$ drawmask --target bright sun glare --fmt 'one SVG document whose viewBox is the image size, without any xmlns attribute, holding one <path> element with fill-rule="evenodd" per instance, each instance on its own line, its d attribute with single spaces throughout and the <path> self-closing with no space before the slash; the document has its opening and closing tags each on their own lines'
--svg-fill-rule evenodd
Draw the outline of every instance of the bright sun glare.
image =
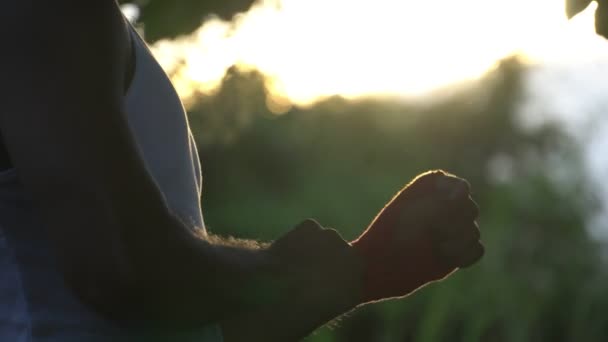
<svg viewBox="0 0 608 342">
<path fill-rule="evenodd" d="M 304 106 L 324 97 L 337 94 L 350 98 L 373 95 L 415 96 L 459 81 L 476 78 L 493 67 L 497 60 L 518 53 L 531 63 L 584 63 L 595 59 L 608 57 L 608 43 L 595 35 L 593 27 L 593 6 L 568 23 L 565 17 L 562 0 L 378 0 L 370 1 L 334 0 L 264 0 L 258 2 L 250 11 L 238 16 L 231 22 L 210 18 L 192 35 L 171 41 L 167 40 L 156 43 L 153 49 L 161 64 L 173 77 L 174 84 L 185 102 L 196 92 L 211 93 L 216 89 L 227 69 L 234 64 L 246 69 L 257 69 L 267 76 L 270 96 L 284 103 L 285 99 Z"/>
</svg>

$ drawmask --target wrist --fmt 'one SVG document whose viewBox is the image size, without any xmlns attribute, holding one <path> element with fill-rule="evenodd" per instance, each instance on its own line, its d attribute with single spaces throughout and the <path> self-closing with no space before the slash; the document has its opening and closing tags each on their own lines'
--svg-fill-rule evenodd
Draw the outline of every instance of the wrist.
<svg viewBox="0 0 608 342">
<path fill-rule="evenodd" d="M 352 281 L 346 281 L 343 285 L 343 289 L 342 294 L 338 297 L 339 301 L 336 306 L 340 308 L 340 314 L 347 312 L 360 305 L 365 303 L 365 275 L 367 266 L 365 258 L 361 255 L 353 245 L 349 243 L 350 246 L 349 251 L 349 264 L 352 270 L 352 275 L 348 278 Z"/>
<path fill-rule="evenodd" d="M 361 281 L 361 304 L 380 300 L 407 296 L 433 279 L 432 274 L 439 267 L 438 262 L 435 258 L 431 238 L 426 236 L 416 239 L 416 244 L 407 244 L 399 248 L 395 248 L 391 233 L 381 235 L 375 235 L 372 239 L 365 235 L 351 243 L 355 253 L 361 261 L 362 268 Z"/>
<path fill-rule="evenodd" d="M 380 288 L 384 287 L 391 286 L 390 276 L 391 270 L 391 258 L 388 247 L 391 243 L 392 232 L 390 228 L 392 226 L 385 220 L 375 220 L 366 231 L 361 234 L 357 239 L 351 242 L 353 253 L 358 260 L 361 270 L 359 288 L 360 295 L 359 304 L 362 304 L 381 299 L 382 297 Z"/>
</svg>

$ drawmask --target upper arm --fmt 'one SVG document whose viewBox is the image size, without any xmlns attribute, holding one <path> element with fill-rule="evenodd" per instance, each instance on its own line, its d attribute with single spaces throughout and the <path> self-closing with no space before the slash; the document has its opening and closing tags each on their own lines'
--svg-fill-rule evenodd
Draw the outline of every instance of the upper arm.
<svg viewBox="0 0 608 342">
<path fill-rule="evenodd" d="M 115 272 L 121 249 L 125 217 L 134 217 L 146 210 L 145 206 L 162 204 L 162 198 L 144 167 L 131 136 L 122 107 L 122 97 L 125 63 L 127 56 L 123 19 L 113 0 L 72 1 L 18 0 L 9 10 L 0 12 L 0 32 L 12 32 L 7 38 L 0 59 L 1 77 L 0 82 L 0 129 L 6 146 L 21 181 L 46 220 L 50 236 L 56 247 L 60 260 L 69 278 L 90 279 L 92 273 Z M 141 201 L 135 200 L 132 194 L 141 195 Z"/>
<path fill-rule="evenodd" d="M 120 15 L 113 1 L 87 1 L 79 8 L 67 0 L 51 1 L 23 0 L 2 14 L 3 32 L 11 32 L 4 50 L 0 56 L 2 77 L 0 128 L 8 150 L 21 178 L 32 191 L 45 196 L 47 191 L 54 192 L 54 184 L 79 181 L 84 171 L 94 172 L 95 165 L 87 163 L 86 154 L 97 154 L 106 150 L 105 145 L 100 145 L 100 139 L 125 124 L 121 114 L 121 87 L 126 55 Z"/>
</svg>

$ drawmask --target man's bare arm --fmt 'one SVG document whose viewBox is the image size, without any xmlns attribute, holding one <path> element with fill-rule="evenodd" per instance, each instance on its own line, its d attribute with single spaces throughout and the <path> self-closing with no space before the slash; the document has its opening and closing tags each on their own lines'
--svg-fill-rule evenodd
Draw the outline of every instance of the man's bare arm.
<svg viewBox="0 0 608 342">
<path fill-rule="evenodd" d="M 275 242 L 269 251 L 284 257 L 295 270 L 297 285 L 293 287 L 293 295 L 284 297 L 284 302 L 250 311 L 247 315 L 237 316 L 225 322 L 223 326 L 227 342 L 252 340 L 251 336 L 260 337 L 260 341 L 293 341 L 303 336 L 325 322 L 361 304 L 391 298 L 398 298 L 408 296 L 425 285 L 445 278 L 460 268 L 469 267 L 481 258 L 484 252 L 477 223 L 478 208 L 470 196 L 469 182 L 450 174 L 438 170 L 420 174 L 393 197 L 374 219 L 366 231 L 359 238 L 347 244 L 335 231 L 323 229 L 313 221 L 305 221 L 285 236 Z M 314 255 L 306 251 L 314 249 Z"/>
<path fill-rule="evenodd" d="M 161 193 L 144 166 L 128 128 L 122 102 L 123 79 L 126 51 L 123 19 L 112 0 L 78 1 L 62 1 L 22 0 L 1 15 L 2 32 L 10 32 L 0 60 L 3 75 L 0 102 L 2 106 L 0 125 L 5 142 L 21 180 L 43 215 L 67 280 L 81 298 L 105 313 L 125 319 L 140 317 L 186 325 L 212 321 L 280 299 L 281 273 L 277 264 L 265 249 L 257 250 L 213 244 L 199 238 L 170 212 Z"/>
<path fill-rule="evenodd" d="M 363 298 L 361 290 L 363 265 L 361 260 L 350 245 L 335 230 L 324 228 L 313 220 L 305 220 L 292 230 L 273 243 L 268 249 L 269 253 L 287 262 L 290 268 L 282 289 L 284 293 L 280 301 L 249 310 L 225 320 L 221 324 L 226 342 L 264 341 L 273 342 L 296 341 L 308 335 L 318 327 L 351 310 L 361 303 Z"/>
<path fill-rule="evenodd" d="M 221 320 L 228 340 L 248 340 L 282 341 L 300 338 L 324 322 L 361 302 L 360 283 L 361 272 L 351 247 L 333 231 L 297 229 L 267 248 L 255 249 L 214 243 L 199 238 L 170 212 L 161 193 L 143 165 L 128 127 L 122 105 L 122 95 L 126 50 L 124 24 L 113 0 L 76 1 L 64 0 L 49 2 L 38 0 L 22 0 L 14 4 L 13 10 L 0 13 L 0 29 L 10 33 L 5 42 L 5 52 L 0 55 L 0 65 L 4 76 L 0 90 L 0 129 L 20 178 L 44 215 L 67 279 L 78 295 L 98 310 L 122 319 L 141 318 L 176 325 L 191 325 Z M 282 329 L 274 332 L 262 328 L 264 322 Z"/>
</svg>

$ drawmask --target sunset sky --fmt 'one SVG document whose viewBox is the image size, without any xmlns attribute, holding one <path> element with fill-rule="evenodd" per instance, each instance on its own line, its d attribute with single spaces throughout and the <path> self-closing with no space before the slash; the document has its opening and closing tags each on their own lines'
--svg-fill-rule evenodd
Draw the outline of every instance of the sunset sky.
<svg viewBox="0 0 608 342">
<path fill-rule="evenodd" d="M 563 0 L 402 0 L 264 0 L 230 22 L 212 18 L 201 23 L 201 27 L 189 36 L 157 42 L 152 49 L 161 64 L 173 76 L 172 80 L 186 105 L 194 92 L 213 93 L 228 68 L 236 63 L 240 68 L 261 70 L 266 76 L 271 96 L 281 103 L 307 105 L 327 96 L 338 94 L 348 98 L 375 95 L 411 98 L 454 83 L 477 78 L 493 67 L 499 59 L 518 53 L 526 62 L 539 66 L 530 73 L 527 83 L 528 99 L 521 104 L 520 115 L 529 121 L 558 120 L 583 146 L 589 181 L 597 185 L 603 200 L 603 210 L 589 223 L 594 236 L 608 243 L 608 184 L 604 181 L 608 168 L 608 120 L 604 114 L 608 107 L 608 42 L 594 33 L 594 3 L 585 11 L 570 21 L 566 19 Z M 127 15 L 137 16 L 135 7 L 126 7 Z M 594 130 L 588 131 L 590 121 Z"/>
<path fill-rule="evenodd" d="M 412 1 L 378 0 L 371 1 L 321 0 L 266 0 L 259 2 L 247 12 L 229 22 L 210 18 L 193 34 L 174 40 L 159 41 L 152 48 L 165 69 L 175 73 L 174 84 L 186 102 L 194 89 L 208 93 L 215 89 L 228 67 L 236 63 L 243 68 L 255 68 L 265 73 L 272 94 L 299 104 L 307 104 L 325 96 L 339 94 L 349 98 L 370 95 L 415 96 L 458 81 L 477 78 L 495 65 L 498 59 L 517 53 L 524 56 L 528 62 L 544 64 L 580 64 L 608 57 L 608 43 L 594 33 L 593 22 L 594 3 L 584 12 L 570 21 L 565 18 L 562 0 L 459 0 Z M 185 66 L 178 67 L 176 60 L 185 60 Z"/>
</svg>

